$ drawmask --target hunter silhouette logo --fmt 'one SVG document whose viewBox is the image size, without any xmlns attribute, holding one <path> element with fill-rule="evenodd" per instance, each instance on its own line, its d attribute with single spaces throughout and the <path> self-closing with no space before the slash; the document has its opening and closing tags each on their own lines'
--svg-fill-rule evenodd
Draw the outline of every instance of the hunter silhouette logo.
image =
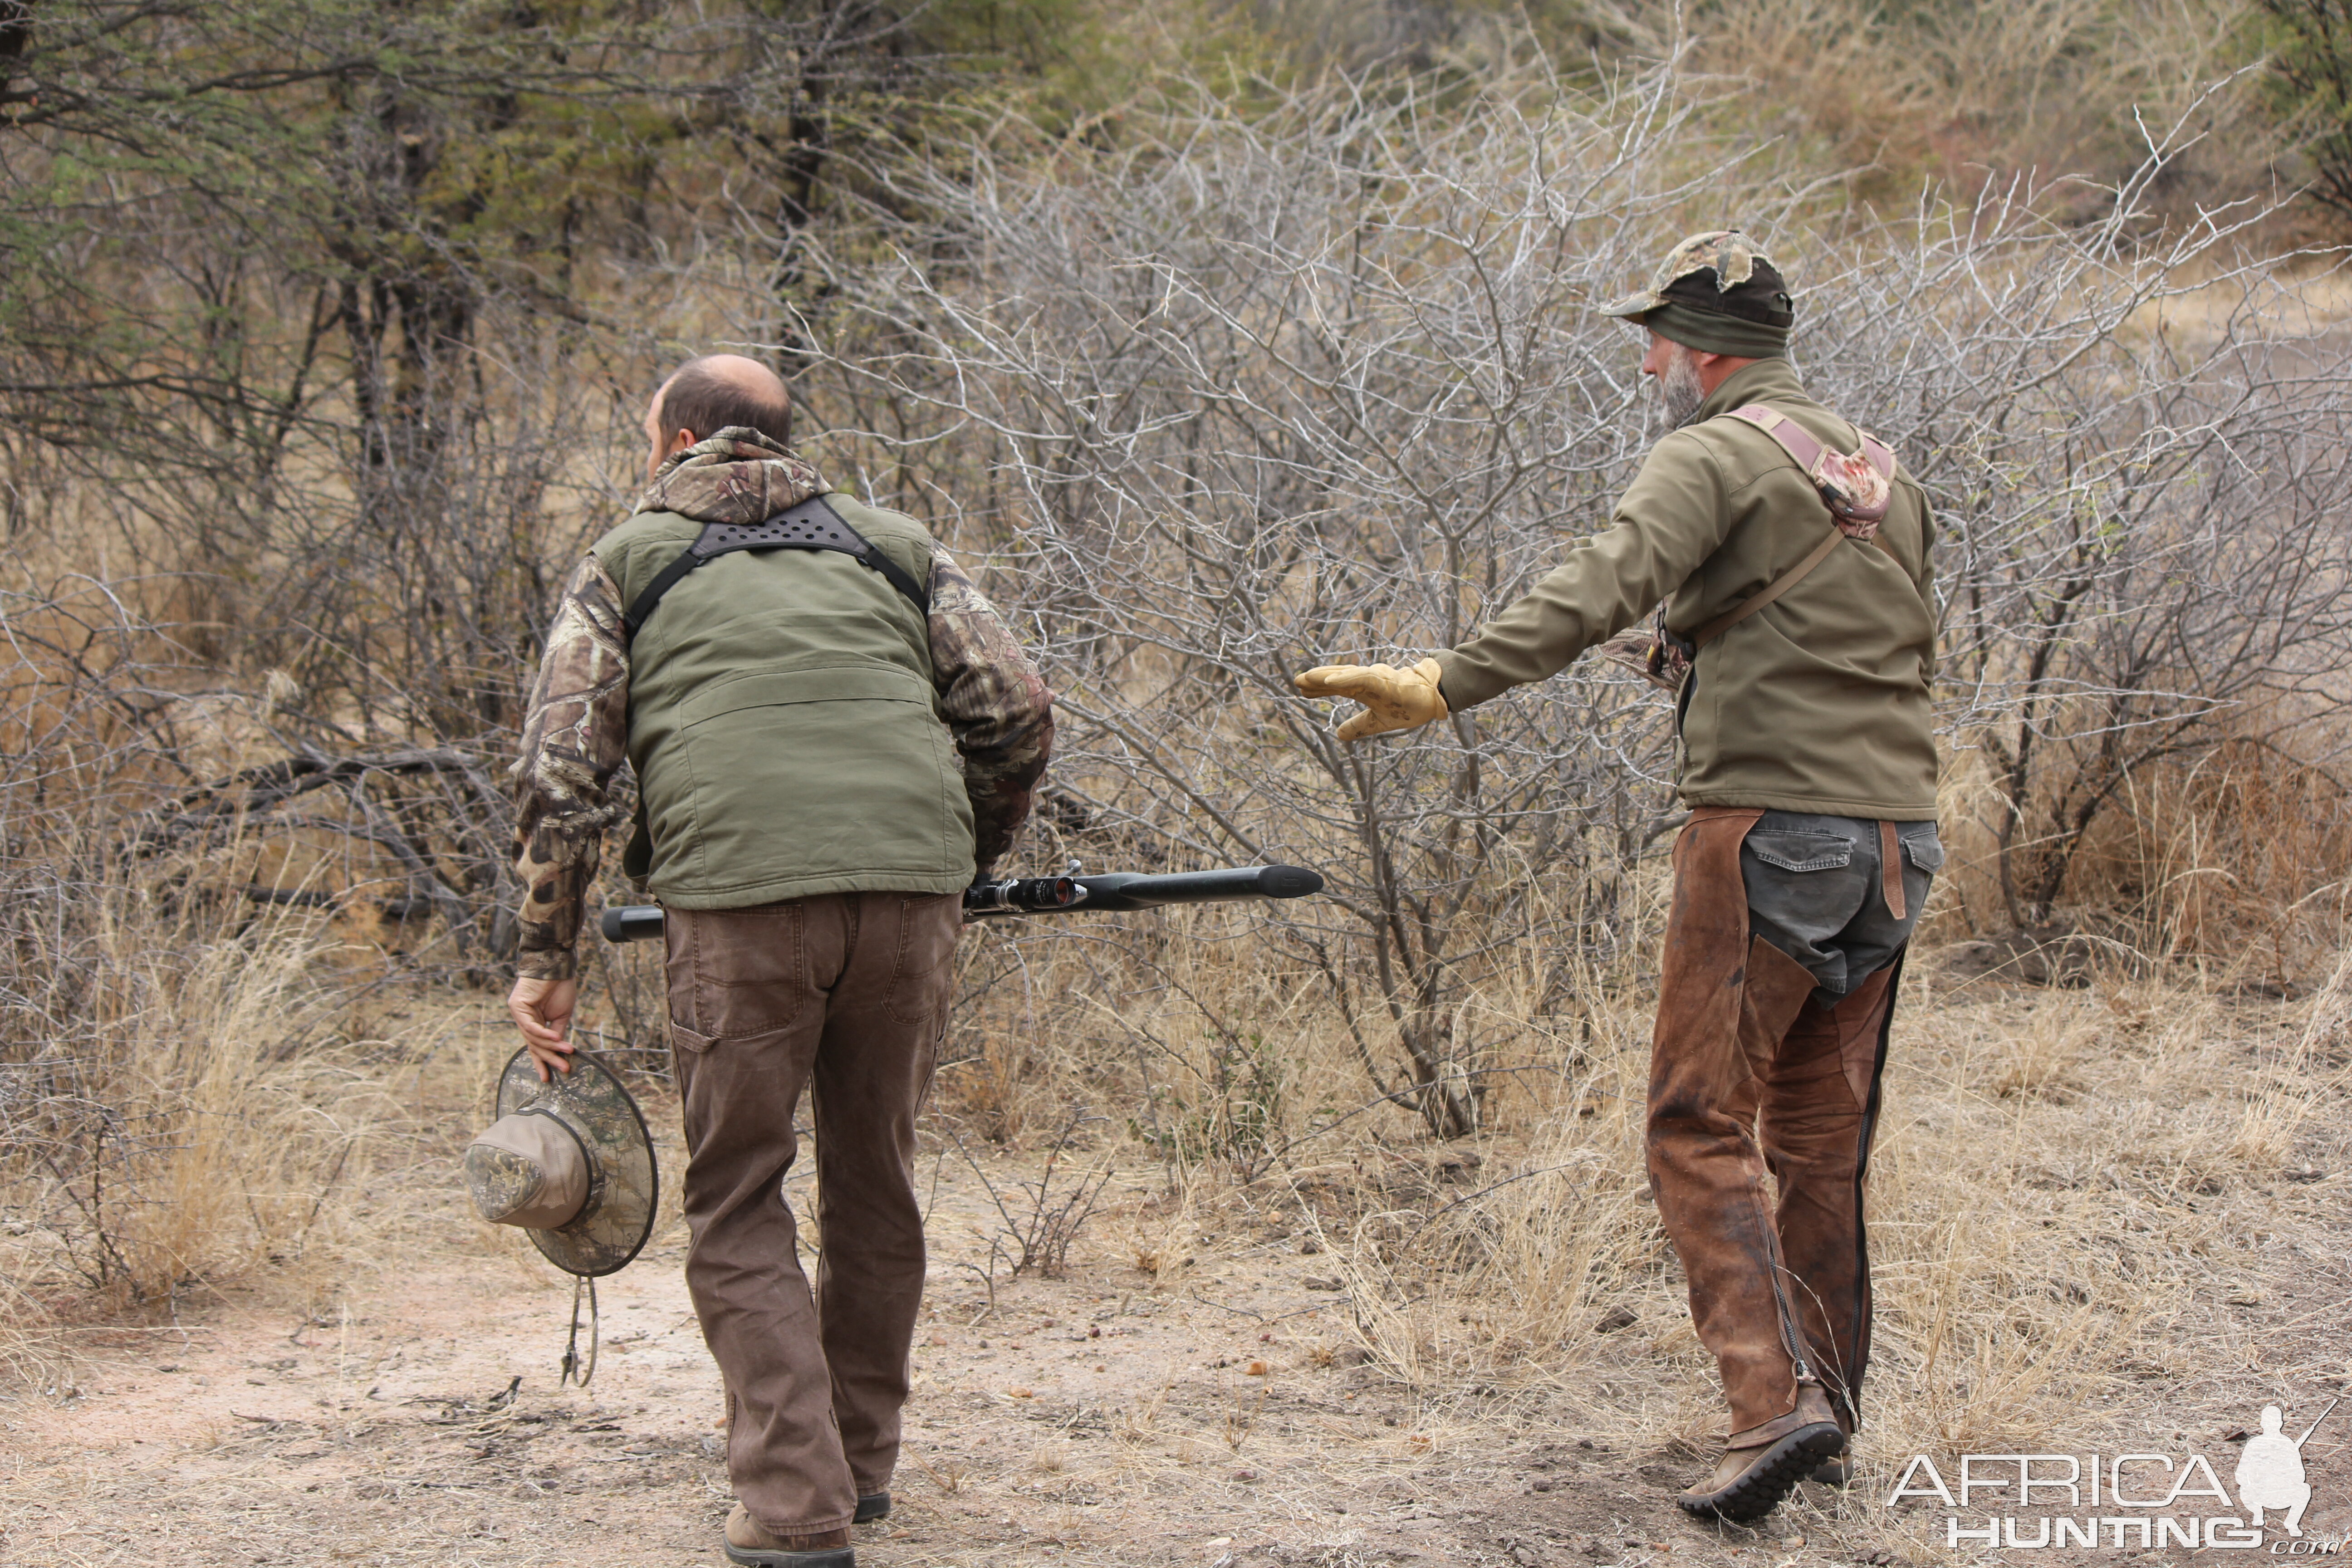
<svg viewBox="0 0 2352 1568">
<path fill-rule="evenodd" d="M 2302 1447 L 2335 1407 L 2340 1399 L 2329 1405 L 2298 1439 L 2284 1436 L 2283 1409 L 2275 1405 L 2265 1405 L 2261 1412 L 2261 1433 L 2248 1439 L 2235 1471 L 2240 1502 L 2248 1512 L 2250 1528 L 2263 1528 L 2265 1510 L 2284 1510 L 2283 1525 L 2290 1536 L 2302 1537 L 2301 1521 L 2313 1495 L 2303 1463 Z"/>
</svg>

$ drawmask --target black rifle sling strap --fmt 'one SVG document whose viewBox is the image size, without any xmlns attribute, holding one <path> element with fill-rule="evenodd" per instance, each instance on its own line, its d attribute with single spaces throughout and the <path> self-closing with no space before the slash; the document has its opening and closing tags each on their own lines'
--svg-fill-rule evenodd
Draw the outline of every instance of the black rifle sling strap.
<svg viewBox="0 0 2352 1568">
<path fill-rule="evenodd" d="M 709 523 L 692 544 L 660 572 L 630 605 L 624 617 L 624 632 L 634 639 L 666 593 L 688 574 L 713 559 L 732 552 L 784 549 L 834 552 L 847 554 L 883 577 L 928 617 L 929 594 L 902 567 L 860 534 L 820 496 L 813 497 L 757 524 Z"/>
</svg>

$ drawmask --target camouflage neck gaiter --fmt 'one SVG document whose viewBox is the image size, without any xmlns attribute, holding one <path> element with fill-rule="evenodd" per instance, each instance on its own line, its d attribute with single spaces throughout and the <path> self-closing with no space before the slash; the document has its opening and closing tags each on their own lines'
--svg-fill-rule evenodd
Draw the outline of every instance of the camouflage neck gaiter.
<svg viewBox="0 0 2352 1568">
<path fill-rule="evenodd" d="M 700 522 L 753 524 L 824 491 L 825 486 L 814 468 L 777 442 L 750 426 L 728 426 L 677 454 L 665 463 L 633 510 L 636 512 L 669 511 Z"/>
</svg>

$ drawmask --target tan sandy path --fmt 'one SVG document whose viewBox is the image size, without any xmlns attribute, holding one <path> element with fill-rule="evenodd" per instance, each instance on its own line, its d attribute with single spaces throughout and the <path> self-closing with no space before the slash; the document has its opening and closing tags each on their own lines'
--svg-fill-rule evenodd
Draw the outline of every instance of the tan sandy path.
<svg viewBox="0 0 2352 1568">
<path fill-rule="evenodd" d="M 719 1384 L 690 1312 L 681 1274 L 683 1229 L 672 1224 L 636 1264 L 604 1283 L 602 1356 L 591 1391 L 555 1386 L 571 1291 L 552 1270 L 511 1248 L 430 1257 L 318 1318 L 234 1300 L 185 1327 L 124 1336 L 83 1364 L 71 1397 L 0 1403 L 0 1563 L 31 1564 L 328 1563 L 709 1564 L 729 1497 L 718 1444 Z M 1067 1280 L 998 1279 L 993 1310 L 982 1273 L 991 1217 L 979 1182 L 951 1160 L 937 1165 L 933 1279 L 893 1518 L 860 1531 L 861 1560 L 881 1564 L 1550 1562 L 1544 1536 L 1590 1544 L 1561 1562 L 1636 1561 L 1674 1532 L 1685 1556 L 1706 1543 L 1671 1510 L 1664 1470 L 1559 1442 L 1542 1473 L 1601 1481 L 1554 1526 L 1496 1525 L 1495 1504 L 1529 1496 L 1519 1415 L 1484 1432 L 1460 1410 L 1420 1407 L 1363 1367 L 1329 1363 L 1341 1298 L 1306 1288 L 1314 1261 L 1276 1244 L 1228 1250 L 1160 1291 L 1129 1259 L 1086 1248 Z"/>
<path fill-rule="evenodd" d="M 1139 1268 L 1138 1253 L 1189 1233 L 1168 1217 L 1156 1171 L 1114 1189 L 1062 1279 L 984 1278 L 999 1222 L 979 1177 L 946 1146 L 926 1153 L 934 1268 L 893 1517 L 857 1533 L 866 1568 L 992 1568 L 1063 1563 L 1256 1568 L 1433 1563 L 1557 1568 L 1684 1563 L 1781 1568 L 1822 1563 L 1958 1561 L 1876 1508 L 1889 1478 L 1846 1495 L 1811 1487 L 1759 1531 L 1693 1525 L 1671 1503 L 1696 1462 L 1663 1443 L 1686 1391 L 1666 1388 L 1659 1350 L 1636 1339 L 1585 1360 L 1576 1392 L 1613 1412 L 1611 1430 L 1581 1429 L 1560 1389 L 1448 1387 L 1419 1396 L 1349 1358 L 1345 1303 L 1284 1221 L 1285 1199 L 1229 1192 L 1163 1275 Z M 0 1397 L 0 1564 L 714 1564 L 728 1491 L 716 1438 L 720 1388 L 685 1298 L 681 1228 L 669 1222 L 640 1260 L 604 1285 L 602 1359 L 591 1391 L 556 1387 L 570 1287 L 515 1238 L 472 1223 L 454 1190 L 454 1149 L 432 1149 L 395 1181 L 415 1256 L 355 1279 L 340 1303 L 309 1315 L 257 1293 L 215 1300 L 173 1326 L 115 1333 L 79 1365 L 70 1394 Z M 2306 1388 L 2346 1376 L 2352 1263 L 2324 1246 L 2281 1266 L 2260 1306 L 2233 1307 L 2234 1363 L 2147 1388 L 2140 1413 L 2101 1412 L 2102 1447 L 2121 1429 L 2195 1431 L 2204 1448 L 2279 1382 Z M 2314 1444 L 2315 1527 L 2352 1528 L 2352 1440 Z M 990 1181 L 1003 1193 L 1035 1160 L 984 1155 Z M 649 1101 L 668 1169 L 675 1169 L 675 1108 Z M 2344 1186 L 2335 1176 L 2307 1192 L 2325 1202 Z M 1626 1431 L 1662 1435 L 1629 1449 Z"/>
</svg>

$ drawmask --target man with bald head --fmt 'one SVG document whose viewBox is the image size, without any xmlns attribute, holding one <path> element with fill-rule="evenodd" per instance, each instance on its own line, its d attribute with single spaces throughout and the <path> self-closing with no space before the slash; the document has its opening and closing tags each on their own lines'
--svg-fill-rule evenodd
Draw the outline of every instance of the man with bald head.
<svg viewBox="0 0 2352 1568">
<path fill-rule="evenodd" d="M 530 703 L 521 757 L 517 870 L 526 892 L 511 1011 L 541 1072 L 570 1069 L 576 938 L 605 829 L 619 819 L 612 779 L 625 759 L 637 777 L 635 827 L 624 864 L 665 906 L 669 1026 L 687 1138 L 688 1282 L 707 1341 L 727 1381 L 730 1468 L 738 1500 L 724 1531 L 729 1558 L 772 1568 L 850 1568 L 849 1526 L 887 1513 L 925 1265 L 920 1205 L 913 1187 L 914 1123 L 946 1025 L 963 888 L 992 870 L 1024 822 L 1051 748 L 1051 695 L 994 609 L 918 521 L 828 489 L 789 446 L 790 396 L 770 368 L 739 355 L 692 360 L 662 384 L 646 410 L 648 486 L 631 516 L 599 540 L 565 584 Z M 782 1180 L 795 1158 L 794 1105 L 811 1089 L 823 1249 L 813 1299 Z"/>
</svg>

